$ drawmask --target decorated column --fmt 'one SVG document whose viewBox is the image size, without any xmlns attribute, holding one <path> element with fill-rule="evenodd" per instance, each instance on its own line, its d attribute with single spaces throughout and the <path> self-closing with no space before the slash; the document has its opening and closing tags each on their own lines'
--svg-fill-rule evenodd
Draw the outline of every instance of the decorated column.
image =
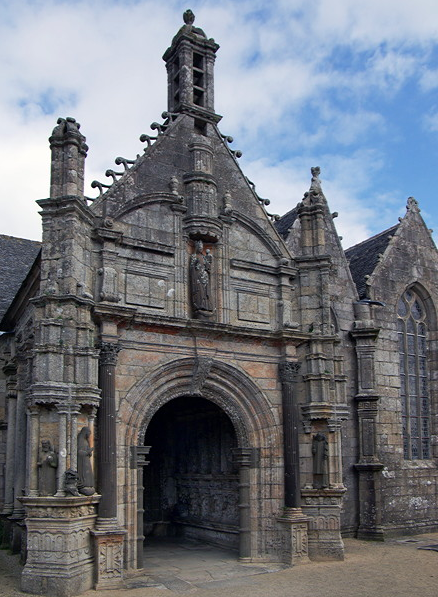
<svg viewBox="0 0 438 597">
<path fill-rule="evenodd" d="M 380 330 L 376 327 L 372 318 L 372 306 L 370 301 L 359 301 L 354 305 L 356 319 L 351 334 L 356 342 L 356 349 L 358 368 L 358 390 L 356 397 L 359 435 L 359 462 L 355 465 L 359 478 L 359 521 L 358 538 L 364 539 L 383 540 L 383 530 L 381 524 L 380 484 L 383 465 L 378 458 L 376 442 L 376 423 L 378 412 L 379 395 L 376 389 L 375 368 L 374 361 L 375 357 L 376 341 Z"/>
<path fill-rule="evenodd" d="M 300 363 L 284 361 L 279 364 L 279 373 L 282 389 L 283 426 L 284 450 L 284 509 L 283 516 L 278 519 L 280 531 L 287 547 L 283 554 L 284 562 L 290 565 L 294 565 L 308 560 L 308 545 L 307 530 L 308 520 L 303 514 L 301 508 L 301 496 L 299 454 L 299 416 L 298 403 L 294 391 Z"/>
<path fill-rule="evenodd" d="M 144 487 L 143 483 L 144 473 L 144 467 L 150 463 L 147 459 L 151 446 L 134 446 L 132 449 L 132 468 L 137 469 L 137 568 L 143 568 L 144 562 L 143 556 L 144 548 L 144 522 L 143 518 L 144 512 L 143 502 L 144 496 L 143 497 Z"/>
<path fill-rule="evenodd" d="M 251 557 L 251 527 L 250 504 L 250 471 L 252 448 L 238 448 L 234 450 L 234 457 L 239 469 L 239 560 L 249 560 Z"/>
<path fill-rule="evenodd" d="M 101 495 L 96 529 L 93 533 L 95 541 L 96 574 L 95 589 L 116 588 L 122 586 L 123 564 L 123 542 L 126 531 L 119 527 L 117 517 L 117 452 L 116 429 L 115 378 L 115 371 L 118 353 L 120 349 L 117 343 L 103 341 L 100 346 L 99 385 L 101 389 L 101 403 L 99 408 L 97 421 L 99 442 L 97 455 L 98 471 L 98 490 Z"/>
<path fill-rule="evenodd" d="M 294 386 L 298 372 L 300 367 L 300 363 L 283 361 L 279 366 L 279 371 L 282 389 L 283 425 L 284 449 L 284 502 L 285 508 L 300 509 L 301 504 L 300 472 L 299 467 L 299 436 L 298 432 L 299 424 L 299 414 L 297 401 L 294 398 Z"/>
</svg>

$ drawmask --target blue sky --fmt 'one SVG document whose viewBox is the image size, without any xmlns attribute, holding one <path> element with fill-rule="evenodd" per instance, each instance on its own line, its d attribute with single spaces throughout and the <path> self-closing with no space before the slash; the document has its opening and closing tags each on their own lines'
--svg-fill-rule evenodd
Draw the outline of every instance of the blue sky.
<svg viewBox="0 0 438 597">
<path fill-rule="evenodd" d="M 234 137 L 233 147 L 244 152 L 239 164 L 263 197 L 271 198 L 270 212 L 283 214 L 295 206 L 309 186 L 311 166 L 320 165 L 323 188 L 332 210 L 340 213 L 336 223 L 345 248 L 394 224 L 405 212 L 406 199 L 412 195 L 418 200 L 428 227 L 438 229 L 436 170 L 438 155 L 438 2 L 431 0 L 197 0 L 189 3 L 173 0 L 102 1 L 0 0 L 1 17 L 0 30 L 0 169 L 2 183 L 0 233 L 36 239 L 40 238 L 40 220 L 35 200 L 48 196 L 50 156 L 47 140 L 59 116 L 74 116 L 80 123 L 90 149 L 86 164 L 86 195 L 96 196 L 90 184 L 94 178 L 106 182 L 104 173 L 119 155 L 130 159 L 144 150 L 138 139 L 166 108 L 166 71 L 161 57 L 182 22 L 182 12 L 189 7 L 196 13 L 196 24 L 220 44 L 216 64 L 215 110 L 222 115 L 221 131 Z"/>
</svg>

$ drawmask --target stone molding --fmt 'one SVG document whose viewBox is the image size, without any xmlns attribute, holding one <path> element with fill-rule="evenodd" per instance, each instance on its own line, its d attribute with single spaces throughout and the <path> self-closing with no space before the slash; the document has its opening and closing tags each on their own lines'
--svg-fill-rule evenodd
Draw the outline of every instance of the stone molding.
<svg viewBox="0 0 438 597">
<path fill-rule="evenodd" d="M 277 424 L 273 417 L 269 403 L 264 394 L 244 372 L 214 358 L 210 370 L 202 389 L 202 396 L 216 404 L 230 417 L 237 435 L 239 446 L 250 446 L 249 435 L 257 434 L 259 443 L 253 445 L 267 445 L 268 441 L 272 445 L 279 445 L 280 441 Z M 120 417 L 128 419 L 128 428 L 138 429 L 138 437 L 132 440 L 140 446 L 143 442 L 147 427 L 154 414 L 165 404 L 174 398 L 189 394 L 193 378 L 194 358 L 184 358 L 170 361 L 158 367 L 132 388 L 121 405 Z M 255 404 L 259 405 L 255 412 Z"/>
</svg>

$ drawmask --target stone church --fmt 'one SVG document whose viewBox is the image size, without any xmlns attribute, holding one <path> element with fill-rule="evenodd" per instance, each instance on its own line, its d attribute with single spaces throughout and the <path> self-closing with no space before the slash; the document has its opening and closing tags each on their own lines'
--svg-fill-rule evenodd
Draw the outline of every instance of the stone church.
<svg viewBox="0 0 438 597">
<path fill-rule="evenodd" d="M 94 200 L 84 195 L 85 139 L 75 118 L 59 118 L 50 138 L 51 160 L 50 197 L 39 201 L 43 232 L 41 244 L 1 235 L 0 502 L 4 544 L 23 554 L 22 590 L 63 597 L 78 594 L 90 588 L 115 588 L 143 565 L 143 544 L 155 536 L 184 537 L 233 549 L 241 561 L 295 564 L 311 559 L 343 559 L 343 535 L 382 540 L 391 534 L 437 530 L 438 294 L 438 253 L 415 200 L 409 197 L 406 214 L 395 226 L 343 252 L 321 184 L 319 167 L 312 168 L 310 187 L 296 207 L 281 218 L 269 214 L 253 183 L 243 173 L 214 108 L 214 61 L 219 46 L 194 24 L 194 14 L 186 10 L 183 24 L 163 56 L 168 74 L 168 108 L 150 134 L 141 136 L 145 151 L 133 160 L 120 157 L 106 175 L 112 184 L 92 183 L 101 195 Z"/>
</svg>

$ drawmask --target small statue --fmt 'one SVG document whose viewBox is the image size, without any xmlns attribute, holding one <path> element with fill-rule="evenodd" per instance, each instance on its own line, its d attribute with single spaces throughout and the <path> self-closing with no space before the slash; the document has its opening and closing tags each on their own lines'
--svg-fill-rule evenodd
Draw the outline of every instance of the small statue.
<svg viewBox="0 0 438 597">
<path fill-rule="evenodd" d="M 80 496 L 78 489 L 78 473 L 71 469 L 67 469 L 64 474 L 64 490 L 67 495 Z"/>
<path fill-rule="evenodd" d="M 312 177 L 311 182 L 310 190 L 314 192 L 316 194 L 318 194 L 322 192 L 320 179 L 319 180 L 320 171 L 320 167 L 316 166 L 318 167 L 312 167 L 311 170 Z"/>
<path fill-rule="evenodd" d="M 40 496 L 53 496 L 56 492 L 56 471 L 58 464 L 58 460 L 56 452 L 52 448 L 51 442 L 48 440 L 41 440 L 41 451 L 40 458 L 38 462 L 39 472 L 39 481 L 38 486 Z"/>
<path fill-rule="evenodd" d="M 328 487 L 328 473 L 327 469 L 328 457 L 328 442 L 326 436 L 319 432 L 313 437 L 312 449 L 313 461 L 313 487 L 316 489 L 320 489 Z"/>
<path fill-rule="evenodd" d="M 319 176 L 320 174 L 320 167 L 312 167 L 311 170 L 312 177 L 309 191 L 304 194 L 303 204 L 309 206 L 311 205 L 325 203 L 325 199 L 323 193 Z"/>
<path fill-rule="evenodd" d="M 90 447 L 89 440 L 91 433 L 90 429 L 87 427 L 83 427 L 78 435 L 77 451 L 78 473 L 78 489 L 81 494 L 88 496 L 95 494 L 94 481 L 94 475 L 91 464 L 91 457 L 94 449 Z"/>
<path fill-rule="evenodd" d="M 203 243 L 200 239 L 195 242 L 195 253 L 191 255 L 190 262 L 190 276 L 191 298 L 194 317 L 200 319 L 210 317 L 213 312 L 213 307 L 211 293 L 211 282 L 210 277 L 213 258 L 209 249 L 207 249 L 205 255 L 203 252 Z"/>
<path fill-rule="evenodd" d="M 194 19 L 195 21 L 195 16 L 191 9 L 187 9 L 183 14 L 183 19 L 185 24 L 188 25 L 193 25 Z"/>
</svg>

